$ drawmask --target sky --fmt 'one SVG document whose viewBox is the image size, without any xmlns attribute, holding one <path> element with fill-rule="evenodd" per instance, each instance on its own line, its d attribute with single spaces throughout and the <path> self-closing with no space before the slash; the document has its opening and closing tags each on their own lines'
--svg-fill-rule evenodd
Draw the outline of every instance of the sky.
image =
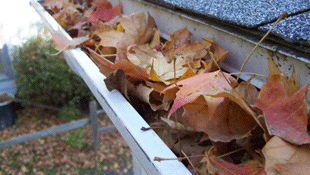
<svg viewBox="0 0 310 175">
<path fill-rule="evenodd" d="M 3 44 L 6 43 L 9 45 L 19 45 L 26 40 L 24 39 L 30 36 L 34 35 L 36 30 L 30 28 L 30 25 L 41 21 L 39 16 L 34 9 L 34 8 L 29 5 L 29 0 L 0 0 L 0 48 L 2 48 Z"/>
</svg>

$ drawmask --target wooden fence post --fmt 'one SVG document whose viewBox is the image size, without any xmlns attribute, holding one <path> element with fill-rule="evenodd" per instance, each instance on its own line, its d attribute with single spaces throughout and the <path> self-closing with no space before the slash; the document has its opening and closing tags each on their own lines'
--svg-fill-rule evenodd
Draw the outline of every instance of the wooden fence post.
<svg viewBox="0 0 310 175">
<path fill-rule="evenodd" d="M 92 101 L 89 103 L 90 109 L 90 120 L 92 129 L 93 139 L 94 151 L 97 151 L 99 149 L 99 145 L 98 128 L 98 120 L 97 109 L 97 105 L 96 101 Z"/>
</svg>

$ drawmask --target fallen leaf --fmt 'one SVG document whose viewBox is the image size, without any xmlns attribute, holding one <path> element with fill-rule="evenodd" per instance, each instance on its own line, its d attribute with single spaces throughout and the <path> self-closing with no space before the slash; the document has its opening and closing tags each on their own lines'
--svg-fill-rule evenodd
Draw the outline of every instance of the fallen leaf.
<svg viewBox="0 0 310 175">
<path fill-rule="evenodd" d="M 298 162 L 299 163 L 294 163 L 278 164 L 276 165 L 277 171 L 282 175 L 293 175 L 291 174 L 298 175 L 308 175 L 310 171 L 310 164 L 309 162 L 305 163 L 302 163 Z"/>
<path fill-rule="evenodd" d="M 64 1 L 62 0 L 45 0 L 41 5 L 52 15 L 59 12 L 60 10 L 63 6 Z"/>
<path fill-rule="evenodd" d="M 250 82 L 252 78 L 250 79 L 249 80 L 245 82 L 241 82 L 235 89 L 245 101 L 251 105 L 253 105 L 255 104 L 258 97 L 258 93 L 259 95 L 257 88 L 251 84 L 250 83 Z"/>
<path fill-rule="evenodd" d="M 73 26 L 77 23 L 82 21 L 83 19 L 83 15 L 77 8 L 74 4 L 66 2 L 66 4 L 64 1 L 63 8 L 63 9 L 57 13 L 53 15 L 53 16 L 58 23 L 60 25 L 66 30 Z"/>
<path fill-rule="evenodd" d="M 220 158 L 217 158 L 214 154 L 212 150 L 214 150 L 214 147 L 208 151 L 209 164 L 210 163 L 209 167 L 212 167 L 207 170 L 212 170 L 208 172 L 210 173 L 218 174 L 233 175 L 265 175 L 267 174 L 263 167 L 260 163 L 251 163 L 251 161 L 247 162 L 249 163 L 244 163 L 241 165 L 237 165 L 233 163 L 227 162 Z M 214 173 L 216 170 L 214 167 L 217 167 L 217 172 Z"/>
<path fill-rule="evenodd" d="M 168 63 L 166 59 L 162 54 L 161 52 L 157 52 L 157 57 L 152 59 L 151 62 L 152 62 L 152 66 L 150 69 L 150 71 L 154 71 L 161 81 L 168 85 L 172 84 L 174 82 L 170 82 L 167 80 L 172 80 L 175 78 L 179 78 L 186 72 L 188 68 L 183 66 L 188 64 L 186 62 L 183 58 L 176 59 L 175 64 L 174 62 Z M 174 70 L 177 73 L 175 74 L 174 75 Z"/>
<path fill-rule="evenodd" d="M 170 116 L 179 108 L 183 106 L 186 111 L 187 115 L 182 117 L 186 119 L 185 123 L 199 131 L 203 131 L 207 133 L 212 141 L 219 141 L 228 142 L 233 139 L 246 137 L 248 135 L 252 128 L 259 124 L 255 114 L 252 110 L 237 93 L 233 89 L 227 80 L 233 83 L 237 81 L 233 77 L 226 73 L 222 73 L 218 71 L 210 73 L 200 74 L 178 82 L 179 90 L 174 84 L 168 87 L 162 92 L 166 95 L 176 92 L 176 96 L 168 116 Z"/>
<path fill-rule="evenodd" d="M 151 60 L 159 55 L 159 52 L 155 51 L 151 48 L 150 44 L 146 43 L 148 44 L 138 45 L 134 44 L 134 45 L 129 46 L 127 50 L 127 56 L 130 61 L 136 65 L 146 68 L 150 66 L 151 64 Z"/>
<path fill-rule="evenodd" d="M 89 21 L 93 23 L 99 22 L 97 21 L 99 20 L 103 20 L 101 21 L 107 22 L 111 20 L 116 16 L 121 15 L 121 5 L 120 1 L 115 7 L 112 7 L 112 4 L 107 0 L 98 0 L 97 3 L 97 7 L 96 11 L 93 11 L 88 18 Z"/>
<path fill-rule="evenodd" d="M 161 120 L 168 124 L 171 128 L 186 131 L 184 130 L 195 132 L 195 130 L 193 128 L 184 126 L 184 125 L 178 122 L 165 118 L 161 117 Z"/>
<path fill-rule="evenodd" d="M 126 100 L 130 100 L 128 94 L 128 86 L 127 88 L 128 83 L 127 82 L 125 73 L 122 69 L 118 69 L 118 70 L 113 71 L 104 81 L 108 90 L 111 91 L 114 89 L 118 90 L 121 93 L 128 99 Z"/>
<path fill-rule="evenodd" d="M 118 48 L 126 52 L 128 46 L 134 44 L 144 44 L 150 41 L 154 34 L 156 30 L 156 24 L 154 18 L 147 12 L 148 13 L 143 12 L 139 12 L 120 19 L 120 23 L 125 30 L 123 38 L 122 38 L 118 44 Z"/>
<path fill-rule="evenodd" d="M 202 131 L 206 133 L 212 141 L 216 142 L 218 141 L 225 142 L 229 142 L 234 139 L 238 139 L 243 138 L 249 136 L 251 130 L 257 125 L 255 120 L 245 111 L 237 104 L 227 98 L 213 98 L 209 96 L 201 96 L 191 103 L 188 103 L 183 106 L 186 112 L 186 114 L 182 116 L 184 123 L 188 126 L 193 127 L 197 131 Z"/>
<path fill-rule="evenodd" d="M 210 58 L 204 62 L 207 64 L 207 65 L 204 71 L 205 72 L 210 72 L 218 70 L 218 68 L 214 61 L 215 60 L 219 66 L 224 59 L 225 59 L 229 52 L 229 50 L 227 51 L 224 50 L 220 45 L 216 44 L 212 41 L 209 41 L 209 38 L 206 38 L 203 42 L 211 43 L 210 51 L 211 51 L 213 58 L 213 59 Z"/>
<path fill-rule="evenodd" d="M 128 60 L 127 59 L 123 59 L 115 64 L 106 59 L 98 54 L 96 52 L 89 48 L 86 49 L 89 51 L 91 57 L 95 63 L 96 63 L 100 70 L 100 72 L 106 76 L 108 76 L 110 73 L 111 72 L 118 69 L 122 69 L 125 73 L 128 76 L 132 78 L 132 80 L 139 81 L 145 81 L 150 79 L 149 75 L 146 72 L 146 70 L 140 67 L 135 65 Z"/>
<path fill-rule="evenodd" d="M 170 55 L 174 50 L 184 44 L 188 44 L 191 42 L 190 39 L 192 35 L 190 31 L 189 31 L 187 27 L 184 28 L 179 30 L 175 32 L 172 35 L 171 34 L 169 39 L 162 48 L 162 52 L 163 54 L 168 60 L 169 62 L 173 61 L 170 59 L 172 59 Z"/>
<path fill-rule="evenodd" d="M 264 147 L 262 151 L 265 157 L 265 170 L 268 174 L 272 175 L 285 174 L 293 174 L 297 173 L 302 174 L 309 174 L 310 156 L 310 149 L 309 145 L 304 145 L 300 146 L 294 145 L 284 140 L 277 136 L 273 136 L 267 143 Z"/>
<path fill-rule="evenodd" d="M 278 68 L 275 64 L 272 58 L 272 56 L 270 52 L 268 52 L 268 59 L 269 73 L 269 77 L 273 77 L 271 76 L 276 75 L 280 76 L 280 79 L 283 84 L 284 84 L 288 97 L 289 97 L 296 93 L 299 89 L 299 88 L 296 81 L 296 74 L 294 66 L 293 68 L 293 72 L 289 80 L 289 82 L 283 74 Z"/>
<path fill-rule="evenodd" d="M 204 95 L 205 91 L 205 95 L 209 95 L 210 96 L 215 95 L 221 92 L 230 92 L 232 91 L 232 87 L 228 83 L 225 78 L 220 72 L 221 71 L 216 71 L 216 72 L 201 74 L 197 75 L 181 81 L 177 83 L 179 85 L 177 86 L 182 86 L 179 91 L 177 91 L 175 100 L 173 105 L 170 111 L 169 116 L 182 106 L 188 103 L 190 103 L 197 99 L 200 95 Z M 175 91 L 179 88 L 174 85 L 172 85 L 164 89 L 163 93 L 168 93 L 171 91 Z M 236 80 L 230 75 L 226 73 L 223 74 L 228 78 L 229 82 L 235 82 Z"/>
<path fill-rule="evenodd" d="M 310 85 L 306 85 L 293 95 L 288 98 L 286 90 L 284 85 L 279 74 L 275 74 L 270 76 L 266 84 L 262 85 L 262 87 L 255 106 L 263 111 L 265 121 L 270 135 L 275 135 L 280 137 L 290 142 L 298 145 L 310 143 L 310 137 L 307 131 L 308 120 L 307 115 L 307 103 L 305 99 L 307 97 L 308 87 Z"/>
<path fill-rule="evenodd" d="M 152 48 L 154 48 L 159 45 L 160 45 L 161 41 L 160 43 L 160 29 L 157 29 L 154 34 L 153 38 L 150 44 L 151 49 Z"/>
<path fill-rule="evenodd" d="M 78 45 L 82 43 L 88 39 L 88 37 L 82 37 L 74 38 L 70 40 L 65 36 L 64 36 L 60 30 L 58 30 L 54 32 L 51 32 L 52 37 L 55 42 L 56 46 L 55 48 L 59 51 L 63 51 L 63 50 L 75 48 Z"/>
<path fill-rule="evenodd" d="M 187 60 L 190 64 L 191 62 L 193 67 L 194 67 L 193 62 L 194 59 L 198 59 L 202 58 L 207 55 L 206 47 L 207 48 L 211 46 L 211 44 L 204 42 L 200 43 L 194 43 L 184 44 L 173 50 L 175 51 L 171 52 L 171 56 L 172 58 L 176 56 L 177 57 L 182 57 L 182 58 Z"/>
</svg>

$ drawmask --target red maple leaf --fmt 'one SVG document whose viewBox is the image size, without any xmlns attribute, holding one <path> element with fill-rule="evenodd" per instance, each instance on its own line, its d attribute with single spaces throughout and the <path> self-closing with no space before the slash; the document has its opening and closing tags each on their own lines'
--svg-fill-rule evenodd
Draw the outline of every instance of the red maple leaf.
<svg viewBox="0 0 310 175">
<path fill-rule="evenodd" d="M 121 4 L 120 2 L 113 8 L 111 3 L 107 0 L 98 0 L 97 5 L 97 9 L 91 13 L 88 19 L 90 22 L 95 23 L 99 21 L 97 20 L 102 20 L 105 22 L 107 22 L 111 20 L 116 16 L 121 15 Z"/>
<path fill-rule="evenodd" d="M 222 172 L 217 174 L 234 175 L 266 175 L 266 173 L 263 167 L 257 167 L 249 165 L 247 166 L 241 166 L 230 163 L 218 158 L 215 156 L 210 156 L 210 162 L 217 167 Z"/>
<path fill-rule="evenodd" d="M 307 103 L 305 99 L 307 97 L 308 85 L 306 85 L 297 92 L 288 98 L 285 86 L 281 80 L 280 74 L 276 74 L 278 75 L 273 75 L 268 79 L 267 83 L 262 86 L 259 96 L 255 105 L 256 107 L 260 108 L 263 112 L 267 127 L 270 135 L 275 135 L 280 137 L 285 140 L 298 145 L 310 143 L 310 136 L 307 132 L 308 117 L 307 116 Z"/>
</svg>

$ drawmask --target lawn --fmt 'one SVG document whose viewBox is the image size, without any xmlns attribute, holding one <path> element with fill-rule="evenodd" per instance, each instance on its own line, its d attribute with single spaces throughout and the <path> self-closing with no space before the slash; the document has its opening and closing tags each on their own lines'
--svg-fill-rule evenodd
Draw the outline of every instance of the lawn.
<svg viewBox="0 0 310 175">
<path fill-rule="evenodd" d="M 132 169 L 131 152 L 126 143 L 117 131 L 115 130 L 100 134 L 99 139 L 100 142 L 99 151 L 93 152 L 91 126 L 88 124 L 83 127 L 59 134 L 46 137 L 15 145 L 5 148 L 0 151 L 0 175 L 9 174 L 130 174 Z M 18 118 L 15 125 L 0 132 L 0 140 L 6 140 L 21 135 L 26 134 L 69 122 L 71 119 L 60 119 L 55 112 L 39 108 L 25 108 L 17 111 Z M 98 127 L 104 127 L 112 124 L 107 115 L 98 115 Z M 83 112 L 80 118 L 84 118 L 88 117 L 87 112 Z"/>
</svg>

